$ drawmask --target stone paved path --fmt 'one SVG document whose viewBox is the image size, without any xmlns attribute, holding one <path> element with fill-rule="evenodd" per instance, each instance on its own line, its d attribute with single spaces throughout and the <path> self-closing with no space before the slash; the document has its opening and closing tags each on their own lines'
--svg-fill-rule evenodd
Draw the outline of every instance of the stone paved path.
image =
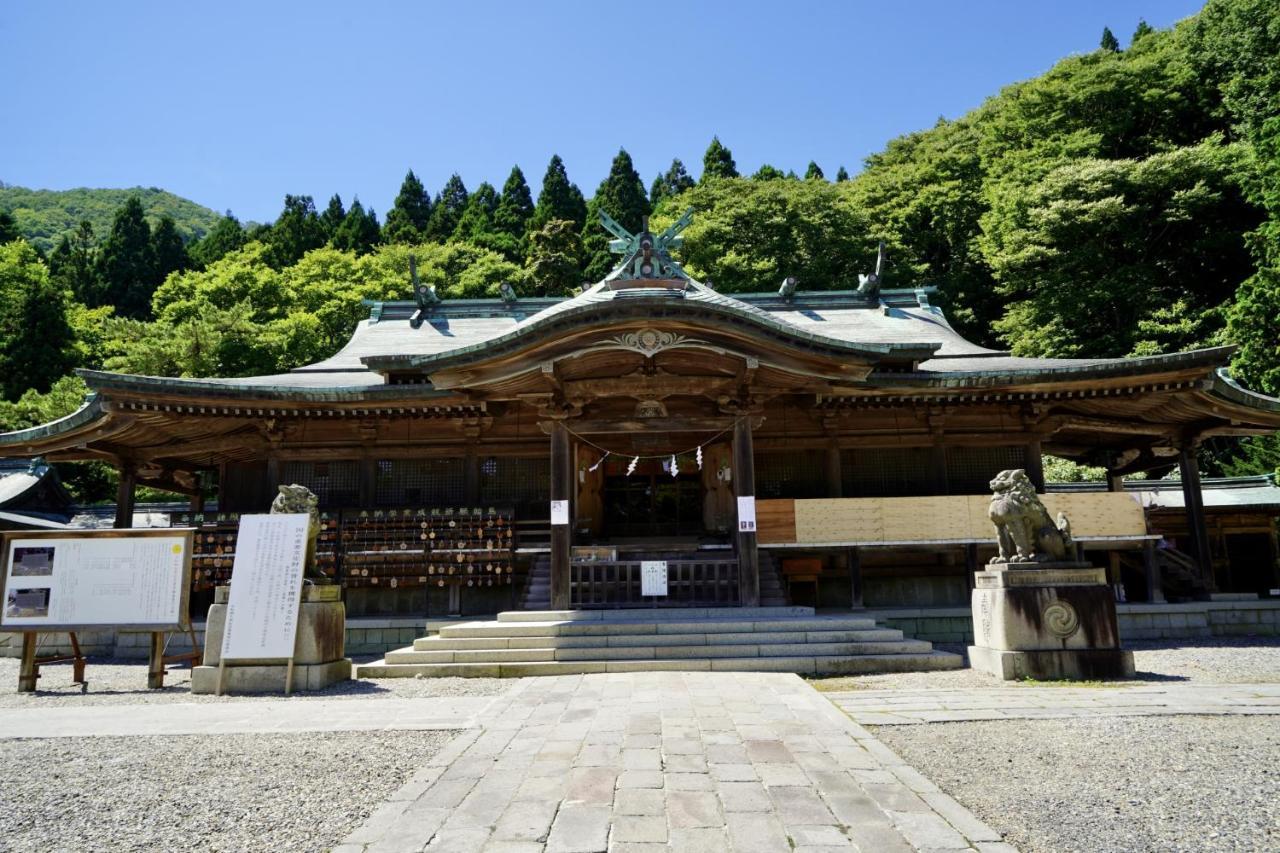
<svg viewBox="0 0 1280 853">
<path fill-rule="evenodd" d="M 474 727 L 477 715 L 496 701 L 496 696 L 400 699 L 386 698 L 364 701 L 353 699 L 327 700 L 261 700 L 218 703 L 171 703 L 144 705 L 105 705 L 68 708 L 0 708 L 0 738 L 24 738 L 301 732 L 312 731 L 404 730 L 456 729 Z"/>
<path fill-rule="evenodd" d="M 1075 687 L 1011 687 L 976 689 L 874 690 L 824 694 L 861 725 L 897 725 L 1003 719 L 1059 718 L 1081 716 L 1148 716 L 1161 715 L 1280 714 L 1280 684 L 1172 684 L 1155 686 Z"/>
<path fill-rule="evenodd" d="M 895 755 L 794 674 L 658 672 L 529 678 L 481 713 L 478 728 L 462 733 L 337 848 L 335 853 L 479 851 L 571 853 L 685 850 L 699 853 L 862 850 L 883 853 L 924 850 L 1014 851 L 993 831 Z"/>
</svg>

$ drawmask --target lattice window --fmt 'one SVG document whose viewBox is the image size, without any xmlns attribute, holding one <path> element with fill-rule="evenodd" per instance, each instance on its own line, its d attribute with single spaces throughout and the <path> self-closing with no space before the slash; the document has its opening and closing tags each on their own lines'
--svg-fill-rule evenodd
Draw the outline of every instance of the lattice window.
<svg viewBox="0 0 1280 853">
<path fill-rule="evenodd" d="M 808 451 L 757 453 L 755 460 L 755 491 L 760 499 L 786 498 L 795 499 L 819 498 L 827 496 L 825 469 L 825 451 Z"/>
<path fill-rule="evenodd" d="M 461 506 L 465 501 L 466 458 L 462 457 L 382 460 L 376 464 L 375 497 L 377 505 L 387 507 L 420 507 L 427 508 Z"/>
<path fill-rule="evenodd" d="M 1025 467 L 1025 449 L 1021 446 L 1006 446 L 1002 447 L 947 447 L 947 471 L 948 491 L 952 494 L 982 494 L 990 491 L 989 482 L 1002 470 Z"/>
<path fill-rule="evenodd" d="M 359 502 L 359 463 L 353 459 L 327 462 L 291 461 L 281 464 L 281 482 L 287 484 L 297 484 L 305 486 L 317 495 L 321 508 L 355 507 Z"/>
<path fill-rule="evenodd" d="M 549 513 L 550 457 L 521 458 L 509 457 L 489 457 L 481 460 L 480 471 L 480 501 L 486 506 L 513 506 L 517 516 L 528 518 L 547 518 Z"/>
<path fill-rule="evenodd" d="M 888 497 L 932 494 L 933 480 L 930 470 L 931 451 L 927 448 L 874 448 L 874 449 L 842 451 L 842 491 L 844 497 Z"/>
</svg>

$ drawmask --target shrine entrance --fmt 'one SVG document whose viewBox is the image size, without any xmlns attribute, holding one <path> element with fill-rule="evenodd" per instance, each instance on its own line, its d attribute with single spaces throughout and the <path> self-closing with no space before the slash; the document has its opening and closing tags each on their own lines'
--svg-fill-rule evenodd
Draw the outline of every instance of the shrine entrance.
<svg viewBox="0 0 1280 853">
<path fill-rule="evenodd" d="M 603 535 L 610 539 L 651 538 L 660 539 L 697 536 L 704 532 L 704 493 L 701 474 L 695 473 L 682 473 L 675 477 L 659 468 L 659 470 L 637 471 L 630 476 L 623 475 L 606 475 L 603 492 Z"/>
</svg>

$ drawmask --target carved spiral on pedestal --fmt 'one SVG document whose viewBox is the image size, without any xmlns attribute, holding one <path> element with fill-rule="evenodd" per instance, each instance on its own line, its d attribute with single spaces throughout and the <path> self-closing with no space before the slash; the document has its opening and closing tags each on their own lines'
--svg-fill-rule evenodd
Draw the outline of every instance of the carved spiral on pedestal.
<svg viewBox="0 0 1280 853">
<path fill-rule="evenodd" d="M 1073 607 L 1066 601 L 1056 600 L 1045 607 L 1041 617 L 1045 628 L 1052 634 L 1061 638 L 1068 638 L 1079 630 L 1079 616 Z"/>
</svg>

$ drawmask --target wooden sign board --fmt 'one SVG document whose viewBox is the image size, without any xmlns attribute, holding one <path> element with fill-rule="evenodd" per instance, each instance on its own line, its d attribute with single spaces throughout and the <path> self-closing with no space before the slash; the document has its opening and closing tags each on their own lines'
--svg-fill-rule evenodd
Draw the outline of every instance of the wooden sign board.
<svg viewBox="0 0 1280 853">
<path fill-rule="evenodd" d="M 641 561 L 641 595 L 649 597 L 664 597 L 668 595 L 668 561 Z"/>
<path fill-rule="evenodd" d="M 69 632 L 109 628 L 158 632 L 185 630 L 189 624 L 188 609 L 193 547 L 193 530 L 181 528 L 93 530 L 17 531 L 0 534 L 0 557 L 3 561 L 0 583 L 0 631 L 45 632 Z"/>
</svg>

